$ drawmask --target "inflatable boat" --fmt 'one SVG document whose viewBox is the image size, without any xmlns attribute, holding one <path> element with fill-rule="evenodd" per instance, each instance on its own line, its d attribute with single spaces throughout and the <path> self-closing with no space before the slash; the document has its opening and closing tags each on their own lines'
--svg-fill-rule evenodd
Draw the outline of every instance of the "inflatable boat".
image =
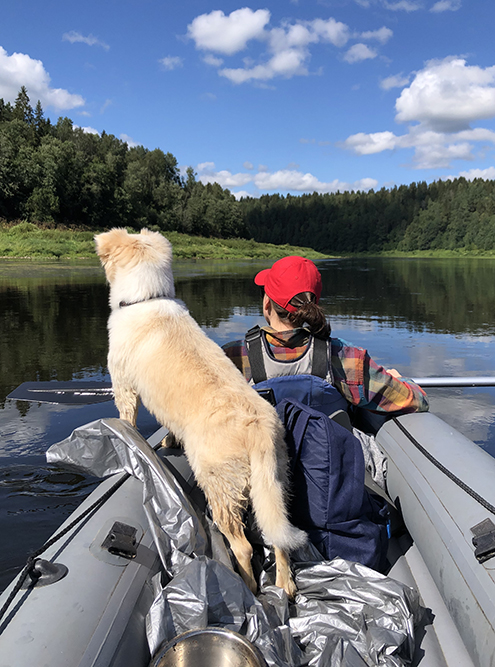
<svg viewBox="0 0 495 667">
<path fill-rule="evenodd" d="M 387 492 L 392 508 L 392 528 L 386 576 L 341 560 L 320 564 L 312 558 L 296 572 L 299 591 L 294 609 L 270 581 L 270 567 L 262 566 L 262 595 L 255 599 L 235 572 L 221 536 L 207 518 L 206 505 L 182 451 L 158 447 L 166 432 L 162 428 L 146 442 L 135 430 L 116 419 L 104 420 L 86 434 L 84 449 L 89 458 L 113 437 L 112 455 L 104 454 L 100 472 L 106 478 L 47 543 L 22 584 L 16 579 L 0 598 L 0 667 L 77 667 L 165 667 L 169 665 L 307 665 L 419 665 L 423 667 L 492 667 L 495 663 L 495 459 L 431 413 L 395 417 L 381 426 L 375 440 L 387 457 Z M 229 662 L 214 629 L 251 646 L 258 652 L 249 658 L 239 643 L 231 654 L 243 657 L 239 663 Z M 193 633 L 192 643 L 202 658 L 178 650 L 182 639 Z M 70 447 L 64 454 L 66 462 L 72 460 Z M 367 645 L 368 655 L 359 655 L 360 647 Z M 340 604 L 340 609 L 321 605 Z"/>
</svg>

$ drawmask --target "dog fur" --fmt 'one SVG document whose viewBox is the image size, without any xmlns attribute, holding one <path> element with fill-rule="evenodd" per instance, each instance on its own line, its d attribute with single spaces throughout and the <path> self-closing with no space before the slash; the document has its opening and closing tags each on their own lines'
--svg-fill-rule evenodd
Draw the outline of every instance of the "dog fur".
<svg viewBox="0 0 495 667">
<path fill-rule="evenodd" d="M 181 441 L 198 483 L 208 499 L 214 520 L 229 542 L 236 558 L 241 576 L 254 593 L 257 588 L 251 565 L 252 549 L 244 534 L 243 513 L 250 499 L 257 522 L 267 542 L 274 546 L 277 570 L 276 583 L 292 597 L 295 591 L 287 553 L 305 543 L 307 535 L 290 524 L 286 512 L 287 457 L 283 428 L 273 407 L 253 390 L 225 354 L 201 329 L 182 302 L 175 299 L 171 244 L 161 234 L 144 229 L 138 234 L 130 234 L 123 228 L 95 235 L 96 249 L 110 285 L 109 349 L 108 364 L 120 417 L 135 425 L 139 398 L 149 411 Z"/>
</svg>

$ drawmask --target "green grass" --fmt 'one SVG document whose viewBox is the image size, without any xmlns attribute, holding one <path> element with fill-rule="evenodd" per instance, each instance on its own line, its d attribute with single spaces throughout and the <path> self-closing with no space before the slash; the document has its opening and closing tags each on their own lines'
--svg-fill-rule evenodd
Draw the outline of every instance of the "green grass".
<svg viewBox="0 0 495 667">
<path fill-rule="evenodd" d="M 0 224 L 0 258 L 66 259 L 95 258 L 94 239 L 95 232 L 83 230 L 59 229 L 44 228 L 27 222 L 22 222 L 12 225 Z M 308 248 L 285 245 L 280 246 L 258 243 L 252 240 L 238 239 L 229 239 L 225 240 L 190 236 L 176 232 L 164 232 L 165 236 L 169 239 L 173 246 L 173 250 L 175 258 L 220 259 L 275 259 L 291 254 L 299 254 L 312 259 L 320 259 L 328 256 Z"/>
<path fill-rule="evenodd" d="M 62 228 L 53 229 L 27 222 L 12 224 L 0 222 L 0 258 L 57 259 L 76 259 L 95 258 L 94 241 L 94 231 Z M 163 232 L 172 244 L 175 257 L 179 259 L 223 259 L 227 260 L 256 259 L 275 259 L 291 254 L 302 255 L 311 259 L 322 259 L 336 255 L 323 254 L 309 248 L 296 246 L 266 244 L 244 239 L 221 239 L 197 237 L 175 232 Z M 371 253 L 348 254 L 343 252 L 340 256 L 380 256 L 401 258 L 443 258 L 476 257 L 495 258 L 495 250 L 485 251 L 474 248 L 461 248 L 452 250 L 441 249 L 416 251 L 405 251 L 393 250 Z"/>
</svg>

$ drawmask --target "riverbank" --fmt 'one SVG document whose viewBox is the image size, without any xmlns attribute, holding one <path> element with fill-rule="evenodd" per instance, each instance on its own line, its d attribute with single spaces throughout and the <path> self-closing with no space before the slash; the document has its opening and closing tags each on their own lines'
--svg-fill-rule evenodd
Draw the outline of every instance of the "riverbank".
<svg viewBox="0 0 495 667">
<path fill-rule="evenodd" d="M 82 259 L 95 257 L 94 240 L 95 231 L 60 229 L 51 229 L 41 228 L 31 223 L 22 222 L 13 226 L 0 226 L 0 258 L 51 259 Z M 320 259 L 330 257 L 311 249 L 286 244 L 281 246 L 256 242 L 252 240 L 204 238 L 173 232 L 165 232 L 173 247 L 174 257 L 182 259 L 275 259 L 291 254 L 302 255 L 311 259 Z"/>
<path fill-rule="evenodd" d="M 94 239 L 95 231 L 78 229 L 48 228 L 25 222 L 14 224 L 0 224 L 0 258 L 48 260 L 59 259 L 78 259 L 95 258 Z M 276 259 L 289 254 L 303 255 L 311 259 L 323 259 L 337 256 L 322 253 L 306 247 L 261 243 L 245 239 L 230 239 L 204 238 L 171 231 L 164 233 L 173 245 L 174 256 L 179 259 Z M 379 252 L 354 254 L 342 253 L 339 257 L 435 258 L 457 258 L 464 257 L 495 258 L 495 251 L 485 251 L 474 248 L 461 248 L 452 250 L 441 249 L 408 251 L 390 250 Z"/>
</svg>

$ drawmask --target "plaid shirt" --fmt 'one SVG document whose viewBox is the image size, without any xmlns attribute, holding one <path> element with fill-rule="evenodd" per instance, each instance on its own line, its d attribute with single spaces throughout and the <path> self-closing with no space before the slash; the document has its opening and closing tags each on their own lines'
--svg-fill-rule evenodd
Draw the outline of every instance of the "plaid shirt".
<svg viewBox="0 0 495 667">
<path fill-rule="evenodd" d="M 405 378 L 395 378 L 371 359 L 366 350 L 351 345 L 339 338 L 330 338 L 331 350 L 331 360 L 335 386 L 350 404 L 379 412 L 422 412 L 428 410 L 428 401 L 425 391 L 412 381 Z M 266 338 L 271 352 L 276 360 L 287 361 L 297 360 L 306 350 L 310 342 L 310 332 L 304 328 L 278 332 L 265 325 L 262 329 L 266 334 Z M 237 340 L 223 346 L 225 353 L 243 374 L 248 382 L 252 380 L 250 364 L 244 340 Z"/>
</svg>

